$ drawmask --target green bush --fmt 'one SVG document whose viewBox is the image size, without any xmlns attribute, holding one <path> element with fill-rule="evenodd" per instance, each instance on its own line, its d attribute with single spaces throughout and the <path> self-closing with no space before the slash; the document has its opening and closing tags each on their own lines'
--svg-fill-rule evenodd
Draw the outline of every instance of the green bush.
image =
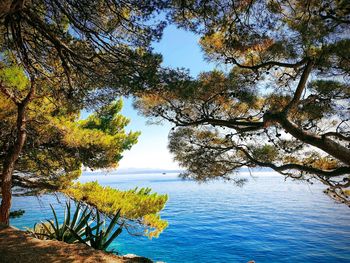
<svg viewBox="0 0 350 263">
<path fill-rule="evenodd" d="M 112 243 L 114 239 L 118 237 L 121 233 L 123 228 L 123 222 L 119 226 L 118 224 L 118 220 L 120 217 L 120 208 L 112 219 L 108 226 L 109 227 L 103 227 L 100 231 L 100 227 L 106 223 L 106 220 L 101 220 L 100 215 L 98 211 L 96 211 L 96 226 L 92 228 L 87 224 L 85 228 L 85 236 L 83 237 L 77 233 L 72 229 L 72 232 L 79 241 L 88 245 L 96 249 L 101 250 L 107 251 L 108 246 Z M 113 230 L 117 225 L 118 225 L 117 229 Z"/>
<path fill-rule="evenodd" d="M 151 188 L 137 188 L 125 191 L 112 188 L 108 186 L 102 186 L 95 182 L 88 182 L 86 183 L 77 183 L 62 192 L 71 198 L 77 201 L 81 201 L 97 209 L 104 214 L 111 217 L 116 214 L 119 209 L 120 211 L 120 216 L 128 220 L 132 221 L 139 226 L 137 229 L 141 229 L 142 233 L 134 233 L 137 234 L 144 234 L 151 238 L 156 237 L 168 226 L 168 222 L 160 218 L 160 212 L 165 206 L 168 199 L 168 195 L 160 195 L 155 193 L 151 193 Z"/>
<path fill-rule="evenodd" d="M 33 229 L 28 231 L 34 236 L 37 237 L 41 237 L 41 239 L 50 239 L 54 240 L 63 241 L 67 243 L 74 243 L 79 241 L 76 237 L 71 230 L 74 230 L 75 234 L 80 235 L 84 235 L 86 225 L 89 225 L 94 221 L 90 220 L 91 215 L 91 211 L 88 211 L 88 206 L 83 209 L 80 203 L 78 203 L 74 212 L 73 217 L 71 217 L 71 206 L 69 202 L 67 202 L 66 205 L 65 213 L 63 222 L 60 224 L 56 213 L 54 209 L 51 204 L 50 206 L 53 212 L 54 220 L 46 220 L 46 222 L 42 222 L 34 225 Z"/>
<path fill-rule="evenodd" d="M 108 246 L 119 236 L 122 231 L 124 223 L 119 223 L 121 209 L 118 209 L 116 214 L 113 217 L 107 227 L 101 227 L 106 225 L 106 220 L 101 220 L 100 213 L 96 208 L 96 215 L 95 219 L 92 219 L 93 210 L 89 210 L 88 205 L 83 209 L 80 203 L 77 204 L 73 215 L 71 218 L 71 206 L 69 202 L 67 202 L 64 214 L 64 219 L 62 223 L 59 222 L 55 209 L 50 205 L 53 214 L 54 220 L 47 220 L 44 222 L 36 223 L 32 229 L 27 229 L 28 232 L 34 237 L 44 240 L 56 240 L 68 243 L 83 243 L 96 249 L 107 251 Z"/>
</svg>

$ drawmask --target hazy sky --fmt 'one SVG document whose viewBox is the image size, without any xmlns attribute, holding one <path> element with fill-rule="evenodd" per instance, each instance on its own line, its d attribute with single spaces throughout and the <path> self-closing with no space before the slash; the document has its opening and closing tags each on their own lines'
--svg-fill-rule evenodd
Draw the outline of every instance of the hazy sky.
<svg viewBox="0 0 350 263">
<path fill-rule="evenodd" d="M 134 168 L 150 168 L 175 169 L 179 167 L 174 161 L 167 148 L 167 139 L 168 133 L 172 126 L 168 122 L 161 125 L 146 125 L 147 119 L 139 115 L 132 107 L 132 101 L 129 99 L 124 101 L 123 115 L 131 119 L 130 129 L 134 131 L 141 131 L 141 135 L 137 144 L 129 151 L 124 152 L 124 157 L 120 162 L 119 169 Z M 162 40 L 158 43 L 154 44 L 155 52 L 163 54 L 163 65 L 175 68 L 180 67 L 189 69 L 192 76 L 197 76 L 199 72 L 211 70 L 215 66 L 204 61 L 203 54 L 198 44 L 199 37 L 189 32 L 178 29 L 174 26 L 169 26 L 165 31 Z"/>
</svg>

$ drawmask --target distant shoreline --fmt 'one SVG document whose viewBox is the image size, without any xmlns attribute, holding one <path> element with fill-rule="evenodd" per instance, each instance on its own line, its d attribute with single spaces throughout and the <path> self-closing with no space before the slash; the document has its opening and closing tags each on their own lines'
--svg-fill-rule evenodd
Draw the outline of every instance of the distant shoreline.
<svg viewBox="0 0 350 263">
<path fill-rule="evenodd" d="M 118 170 L 107 171 L 103 171 L 99 170 L 101 171 L 83 171 L 82 177 L 83 176 L 91 176 L 102 173 L 111 174 L 123 175 L 132 174 L 166 174 L 180 173 L 184 171 L 185 170 L 129 170 L 131 171 L 125 170 L 120 171 Z"/>
<path fill-rule="evenodd" d="M 169 174 L 180 173 L 186 171 L 183 169 L 168 169 L 170 170 L 164 169 L 140 168 L 122 168 L 124 169 L 107 170 L 85 171 L 83 171 L 82 176 L 91 176 L 102 173 L 118 175 L 137 174 Z M 263 172 L 276 172 L 271 169 L 267 168 L 255 168 L 250 170 L 252 173 Z M 241 168 L 238 173 L 249 173 L 249 168 Z"/>
</svg>

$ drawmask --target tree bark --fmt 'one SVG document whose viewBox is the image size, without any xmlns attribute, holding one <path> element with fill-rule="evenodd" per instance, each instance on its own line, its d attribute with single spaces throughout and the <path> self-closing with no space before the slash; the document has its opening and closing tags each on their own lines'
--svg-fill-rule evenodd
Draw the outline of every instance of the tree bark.
<svg viewBox="0 0 350 263">
<path fill-rule="evenodd" d="M 316 135 L 318 134 L 313 134 L 303 130 L 294 123 L 287 117 L 285 112 L 279 113 L 270 113 L 268 112 L 264 114 L 264 122 L 266 127 L 275 123 L 279 123 L 284 130 L 289 133 L 295 138 L 303 142 L 316 147 L 322 150 L 328 154 L 341 161 L 346 165 L 350 165 L 350 150 L 344 146 L 324 136 Z"/>
<path fill-rule="evenodd" d="M 26 140 L 27 133 L 26 132 L 26 117 L 25 112 L 27 103 L 20 103 L 22 104 L 17 104 L 18 108 L 17 119 L 17 134 L 16 139 L 14 145 L 10 148 L 6 157 L 3 164 L 3 168 L 1 176 L 1 193 L 2 197 L 0 209 L 0 222 L 4 224 L 9 225 L 9 218 L 10 210 L 12 199 L 12 178 L 15 167 L 15 164 L 19 157 Z"/>
<path fill-rule="evenodd" d="M 8 152 L 3 163 L 1 178 L 1 195 L 2 196 L 0 208 L 0 223 L 4 224 L 9 225 L 9 217 L 12 199 L 12 179 L 15 168 L 15 164 L 19 157 L 26 140 L 27 135 L 26 128 L 26 112 L 27 106 L 32 100 L 34 96 L 35 92 L 35 87 L 34 78 L 31 78 L 31 82 L 30 89 L 26 97 L 22 101 L 18 101 L 14 95 L 10 93 L 8 93 L 5 87 L 0 85 L 0 90 L 17 105 L 17 117 L 16 124 L 17 128 L 16 133 L 16 138 L 12 146 L 8 150 Z"/>
<path fill-rule="evenodd" d="M 2 18 L 7 15 L 10 14 L 11 14 L 20 10 L 24 7 L 26 0 L 1 0 L 0 3 L 0 18 Z"/>
<path fill-rule="evenodd" d="M 338 143 L 328 138 L 322 138 L 322 136 L 310 134 L 302 130 L 295 124 L 286 118 L 281 118 L 283 119 L 278 120 L 282 127 L 294 137 L 306 143 L 314 146 L 320 149 L 341 161 L 346 165 L 350 165 L 350 150 Z"/>
</svg>

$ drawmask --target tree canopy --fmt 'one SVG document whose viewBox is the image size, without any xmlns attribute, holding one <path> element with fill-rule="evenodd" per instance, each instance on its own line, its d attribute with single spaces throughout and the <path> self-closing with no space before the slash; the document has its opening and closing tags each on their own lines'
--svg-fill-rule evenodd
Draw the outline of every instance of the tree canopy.
<svg viewBox="0 0 350 263">
<path fill-rule="evenodd" d="M 3 36 L 0 40 L 0 101 L 1 113 L 0 150 L 2 171 L 1 176 L 1 192 L 0 221 L 8 225 L 12 186 L 20 186 L 36 192 L 42 189 L 64 189 L 81 173 L 80 169 L 83 164 L 92 168 L 115 167 L 120 159 L 122 151 L 128 149 L 136 142 L 137 133 L 125 133 L 124 128 L 128 121 L 118 113 L 121 107 L 121 102 L 113 102 L 119 96 L 137 88 L 152 86 L 154 76 L 161 60 L 160 56 L 152 53 L 151 42 L 160 38 L 164 23 L 155 17 L 163 5 L 162 1 L 129 1 L 101 0 L 96 1 L 26 0 L 6 0 L 0 2 L 0 31 Z M 84 109 L 96 111 L 87 120 L 79 120 L 79 112 Z"/>
<path fill-rule="evenodd" d="M 315 179 L 328 185 L 327 193 L 334 199 L 350 204 L 346 191 L 350 184 L 350 89 L 349 85 L 350 61 L 350 4 L 346 1 L 290 1 L 286 0 L 254 1 L 214 1 L 174 1 L 170 14 L 171 20 L 179 26 L 201 35 L 200 44 L 207 60 L 215 62 L 226 70 L 201 73 L 197 78 L 192 78 L 185 72 L 168 71 L 160 77 L 160 86 L 139 93 L 135 105 L 148 117 L 170 121 L 175 125 L 169 136 L 169 147 L 178 162 L 187 169 L 183 176 L 201 180 L 223 178 L 235 181 L 232 173 L 242 167 L 268 167 L 288 177 L 307 181 Z"/>
<path fill-rule="evenodd" d="M 108 216 L 113 216 L 120 208 L 120 213 L 124 221 L 124 225 L 127 229 L 129 233 L 136 235 L 144 234 L 150 238 L 157 237 L 168 225 L 167 221 L 161 219 L 159 213 L 164 207 L 168 199 L 168 195 L 159 195 L 155 193 L 151 193 L 151 188 L 137 188 L 125 191 L 121 191 L 107 186 L 103 187 L 96 182 L 90 182 L 85 184 L 77 183 L 72 186 L 72 187 L 64 189 L 63 192 L 64 193 L 75 200 L 82 201 L 86 204 L 96 208 L 101 212 Z"/>
<path fill-rule="evenodd" d="M 11 53 L 24 67 L 28 74 L 45 77 L 51 82 L 58 81 L 65 85 L 64 89 L 69 97 L 77 97 L 78 102 L 83 92 L 85 96 L 97 88 L 108 88 L 108 96 L 103 96 L 104 101 L 108 99 L 113 91 L 120 92 L 131 88 L 132 84 L 145 85 L 160 61 L 160 57 L 151 53 L 150 42 L 160 38 L 164 24 L 154 17 L 162 6 L 161 1 L 137 1 L 131 0 L 125 1 L 105 0 L 95 1 L 74 1 L 40 0 L 31 1 L 23 0 L 6 0 L 1 2 L 0 15 L 0 27 L 3 37 L 0 41 L 1 51 Z M 96 92 L 91 101 L 96 105 Z"/>
<path fill-rule="evenodd" d="M 33 100 L 28 106 L 26 120 L 26 128 L 27 138 L 15 168 L 13 186 L 27 187 L 34 191 L 37 186 L 39 191 L 46 185 L 53 190 L 63 188 L 66 180 L 70 181 L 80 176 L 82 165 L 95 169 L 116 167 L 122 156 L 122 152 L 129 149 L 136 143 L 139 132 L 126 132 L 125 128 L 130 121 L 119 113 L 122 107 L 122 101 L 120 100 L 103 107 L 85 119 L 80 119 L 80 111 L 69 111 L 69 102 L 64 99 L 55 99 L 47 93 L 41 92 L 42 98 Z M 4 95 L 0 93 L 1 120 L 0 125 L 1 130 L 0 145 L 0 162 L 2 166 L 9 146 L 15 143 L 16 120 L 17 112 L 16 104 Z M 12 93 L 16 93 L 18 97 L 22 91 L 25 95 L 28 87 L 22 86 L 29 82 L 17 67 L 4 69 L 0 71 L 0 78 L 6 87 L 13 87 Z M 47 87 L 51 93 L 52 87 Z"/>
<path fill-rule="evenodd" d="M 128 222 L 127 226 L 137 234 L 145 234 L 151 237 L 158 236 L 168 224 L 160 218 L 159 213 L 164 207 L 168 196 L 151 193 L 149 189 L 122 191 L 110 188 L 105 188 L 95 183 L 80 184 L 72 182 L 81 175 L 83 166 L 91 169 L 116 168 L 122 156 L 122 152 L 131 148 L 137 141 L 140 132 L 126 132 L 125 129 L 129 122 L 127 118 L 121 115 L 122 101 L 118 100 L 100 108 L 85 119 L 80 119 L 80 110 L 72 111 L 68 101 L 64 98 L 55 98 L 49 95 L 54 88 L 53 86 L 44 86 L 48 84 L 45 80 L 41 84 L 41 98 L 32 99 L 26 110 L 26 139 L 21 150 L 20 155 L 14 167 L 11 186 L 17 195 L 39 194 L 47 192 L 62 192 L 75 200 L 92 206 L 108 216 L 121 209 L 121 216 Z M 15 132 L 17 127 L 17 108 L 16 103 L 0 92 L 0 165 L 4 167 L 9 148 L 16 140 Z M 0 69 L 0 80 L 11 94 L 16 94 L 17 99 L 27 94 L 30 82 L 18 66 L 13 66 Z"/>
<path fill-rule="evenodd" d="M 82 164 L 94 168 L 116 167 L 122 152 L 136 143 L 137 133 L 125 133 L 124 128 L 128 121 L 119 114 L 121 102 L 114 102 L 117 96 L 131 93 L 137 96 L 135 105 L 147 116 L 168 120 L 176 125 L 169 135 L 169 146 L 175 157 L 188 171 L 183 175 L 199 180 L 222 178 L 236 180 L 230 174 L 241 167 L 268 167 L 288 177 L 305 180 L 316 179 L 328 185 L 328 193 L 335 199 L 350 204 L 346 189 L 350 187 L 350 118 L 349 103 L 350 43 L 349 39 L 350 7 L 347 1 L 329 0 L 325 1 L 251 0 L 225 1 L 211 0 L 135 1 L 99 0 L 95 1 L 47 0 L 5 0 L 0 3 L 0 31 L 4 37 L 0 39 L 0 122 L 1 190 L 0 222 L 8 223 L 12 186 L 18 186 L 36 192 L 42 189 L 58 189 L 64 191 L 70 186 L 70 195 L 77 199 L 91 198 L 90 203 L 96 205 L 92 189 L 107 193 L 111 190 L 94 185 L 71 185 L 71 181 L 79 176 Z M 204 72 L 194 79 L 183 71 L 159 68 L 162 56 L 152 53 L 151 42 L 160 38 L 165 23 L 157 16 L 160 11 L 167 12 L 167 19 L 181 27 L 201 35 L 200 44 L 207 60 L 223 65 L 224 71 Z M 157 214 L 167 201 L 164 195 L 154 199 L 158 212 L 149 210 L 145 204 L 153 198 L 147 190 L 135 191 L 130 195 L 147 196 L 143 201 L 145 214 L 133 214 L 134 219 L 163 229 L 165 225 Z M 95 113 L 85 120 L 78 119 L 81 109 L 93 109 Z M 108 204 L 101 204 L 100 209 L 109 213 Z"/>
</svg>

